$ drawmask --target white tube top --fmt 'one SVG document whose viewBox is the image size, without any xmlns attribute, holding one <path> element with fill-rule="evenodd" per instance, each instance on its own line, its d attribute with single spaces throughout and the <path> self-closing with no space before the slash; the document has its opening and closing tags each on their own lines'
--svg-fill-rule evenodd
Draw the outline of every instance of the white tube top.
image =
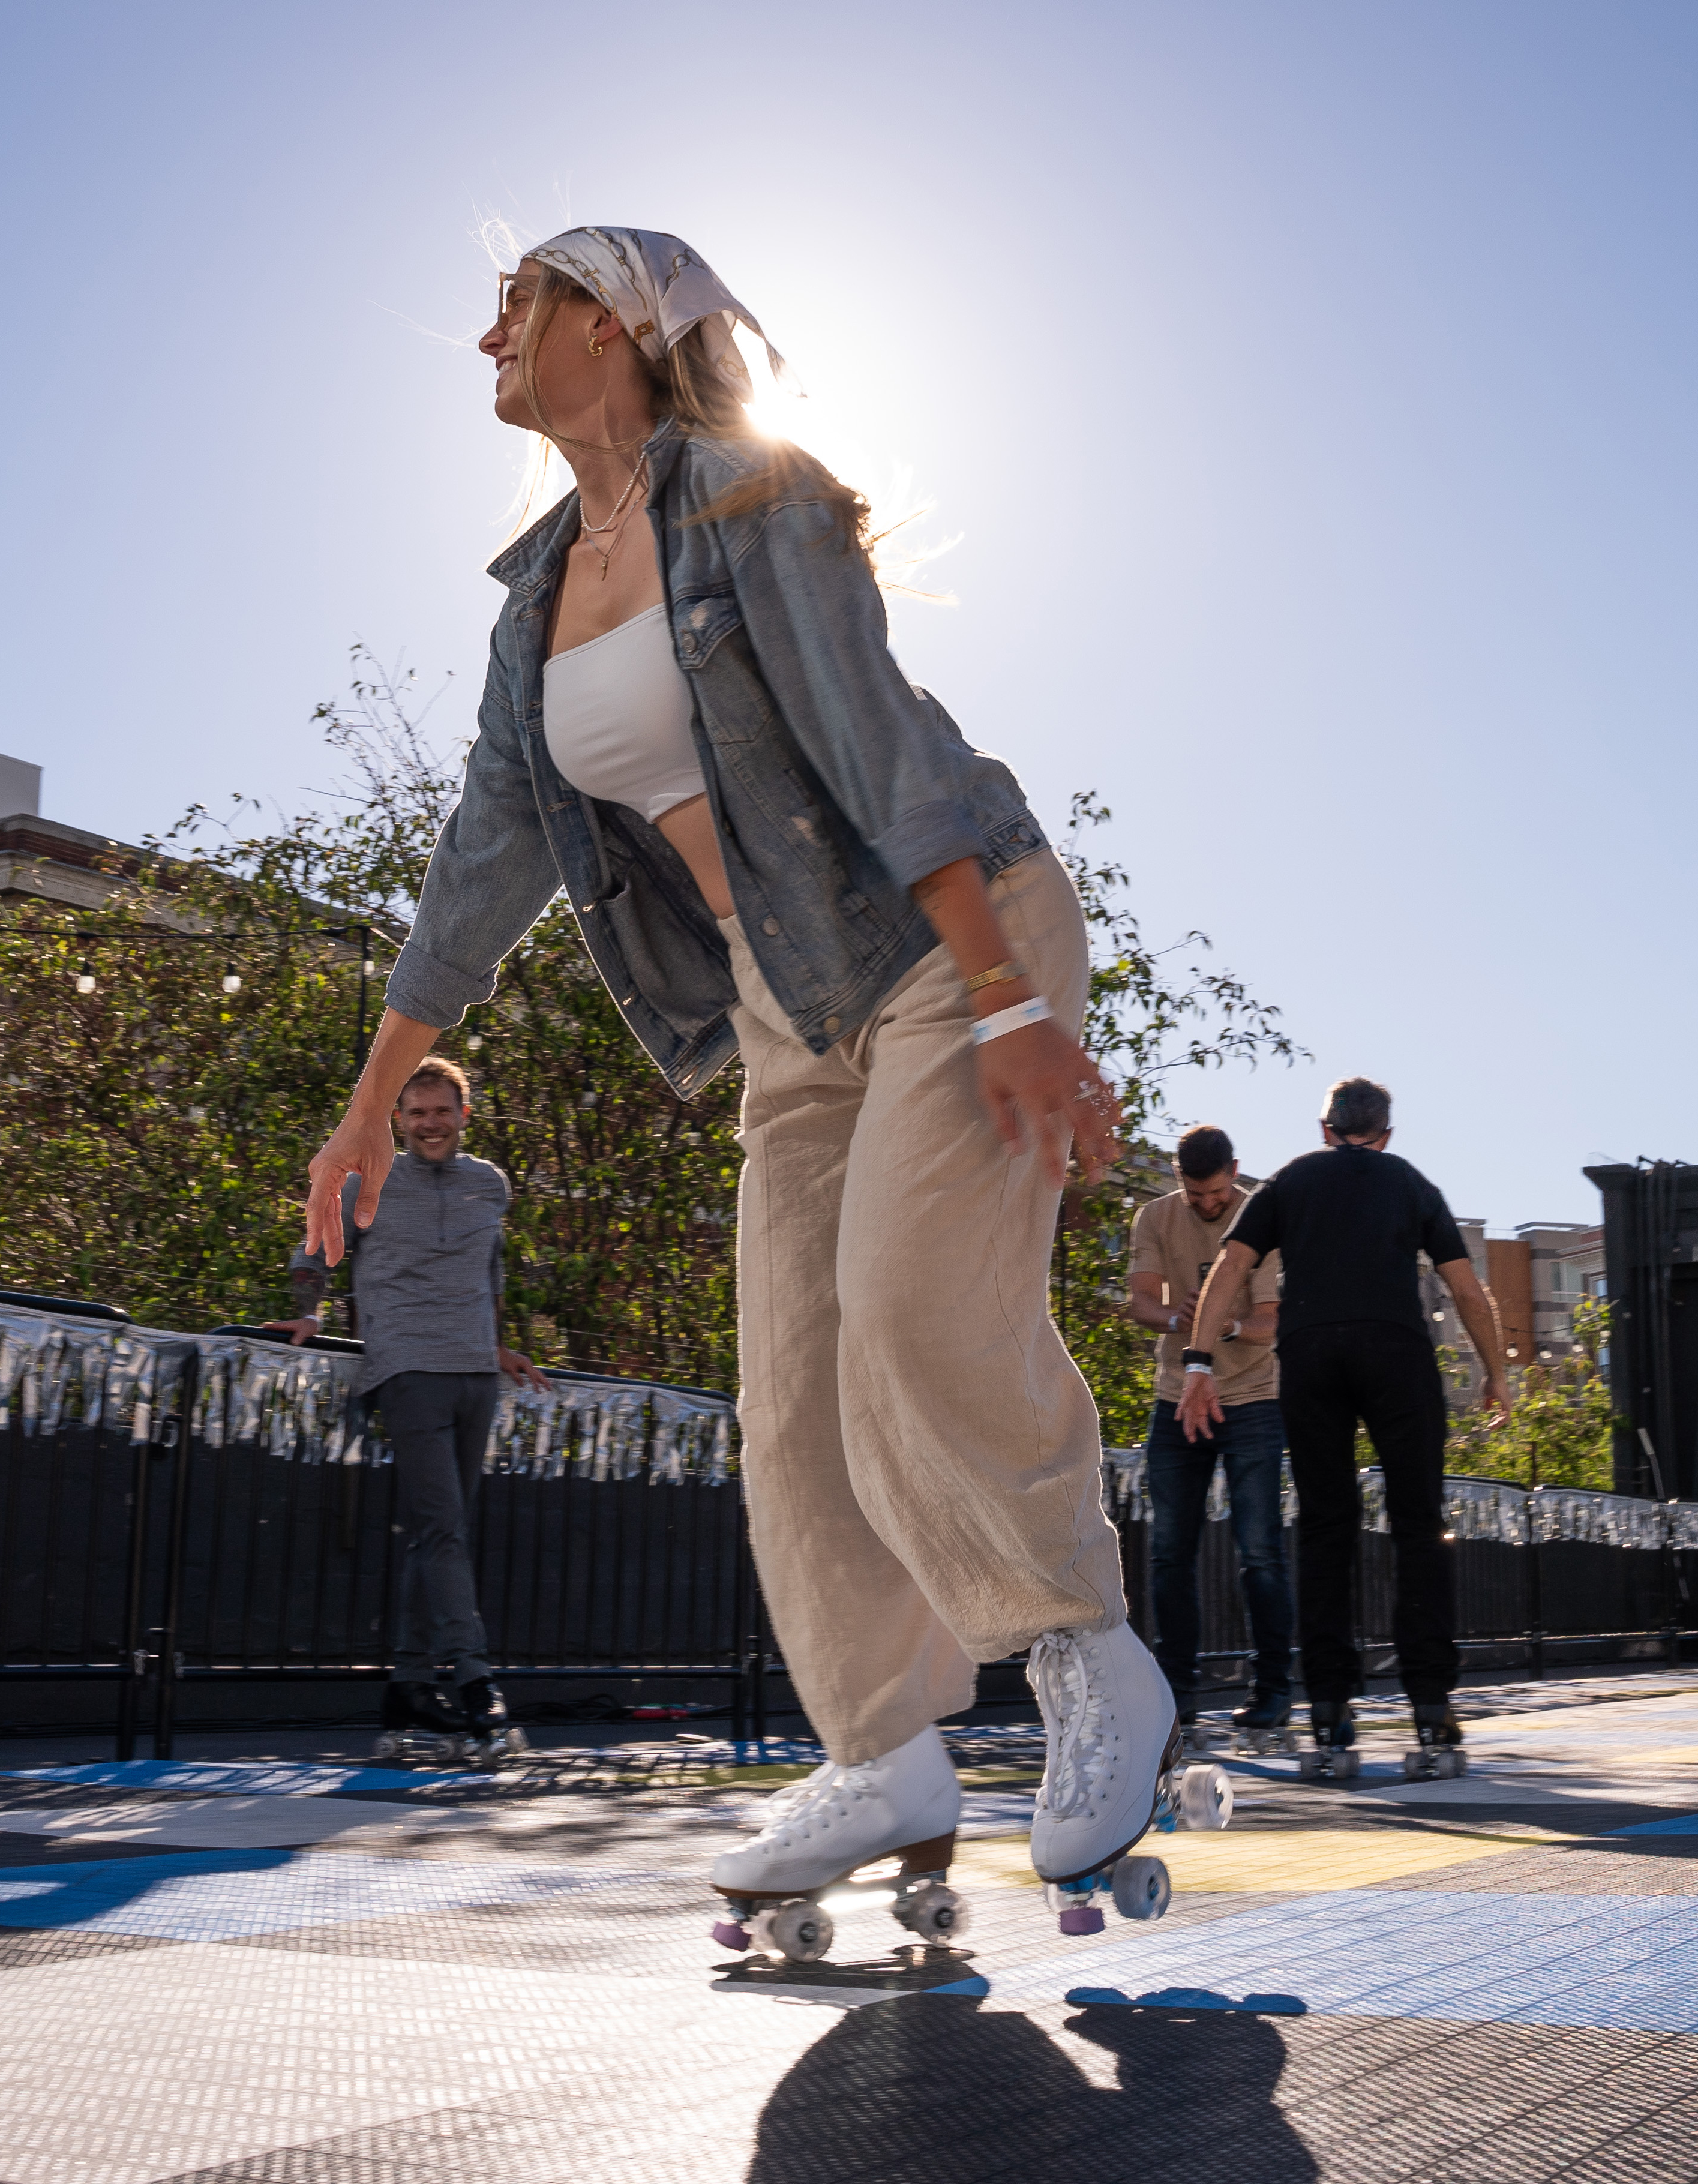
<svg viewBox="0 0 1698 2184">
<path fill-rule="evenodd" d="M 690 688 L 674 656 L 668 612 L 664 604 L 646 610 L 599 637 L 549 657 L 544 667 L 543 730 L 550 757 L 565 779 L 586 795 L 626 805 L 651 822 L 676 805 L 706 792 L 691 733 L 693 704 Z"/>
</svg>

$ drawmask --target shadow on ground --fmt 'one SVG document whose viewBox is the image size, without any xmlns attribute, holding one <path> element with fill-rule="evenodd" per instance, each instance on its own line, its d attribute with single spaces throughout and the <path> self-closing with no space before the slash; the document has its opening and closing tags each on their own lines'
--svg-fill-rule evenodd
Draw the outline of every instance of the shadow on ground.
<svg viewBox="0 0 1698 2184">
<path fill-rule="evenodd" d="M 920 1997 L 852 2010 L 806 2053 L 775 2089 L 760 2118 L 747 2184 L 987 2184 L 1002 2177 L 1042 2177 L 1046 2184 L 1102 2184 L 1102 2179 L 1154 2173 L 1166 2158 L 1190 2168 L 1203 2139 L 1258 2184 L 1312 2184 L 1320 2170 L 1273 2101 L 1287 2055 L 1277 2024 L 1245 2013 L 1089 2006 L 1066 2018 L 1063 2029 L 1114 2059 L 1116 2084 L 1097 2084 L 1030 2016 L 985 2008 L 977 1997 Z"/>
</svg>

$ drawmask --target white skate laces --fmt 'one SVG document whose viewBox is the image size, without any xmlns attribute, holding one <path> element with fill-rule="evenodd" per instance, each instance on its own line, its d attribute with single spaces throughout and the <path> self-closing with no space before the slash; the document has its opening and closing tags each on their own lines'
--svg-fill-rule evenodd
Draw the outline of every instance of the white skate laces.
<svg viewBox="0 0 1698 2184">
<path fill-rule="evenodd" d="M 868 1793 L 877 1760 L 843 1767 L 831 1763 L 777 1795 L 788 1800 L 782 1810 L 771 1811 L 751 1845 L 788 1848 L 829 1831 L 834 1821 L 848 1819 L 855 1808 Z"/>
<path fill-rule="evenodd" d="M 1064 1629 L 1041 1634 L 1031 1650 L 1028 1673 L 1046 1731 L 1047 1765 L 1037 1802 L 1058 1819 L 1094 1815 L 1098 1796 L 1111 1797 L 1123 1761 L 1124 1745 L 1111 1696 L 1106 1652 L 1099 1635 Z"/>
<path fill-rule="evenodd" d="M 764 1798 L 760 1808 L 759 1833 L 769 1833 L 777 1823 L 817 1793 L 827 1780 L 838 1773 L 838 1763 L 827 1759 L 805 1776 L 782 1786 Z"/>
</svg>

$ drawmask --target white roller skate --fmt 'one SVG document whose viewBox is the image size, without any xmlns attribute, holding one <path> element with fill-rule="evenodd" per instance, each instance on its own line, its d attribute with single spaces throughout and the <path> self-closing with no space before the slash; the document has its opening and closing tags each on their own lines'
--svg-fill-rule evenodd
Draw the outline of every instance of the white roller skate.
<svg viewBox="0 0 1698 2184">
<path fill-rule="evenodd" d="M 892 1915 L 926 1947 L 947 1946 L 966 1930 L 968 1906 L 946 1883 L 961 1802 L 959 1781 L 936 1728 L 928 1726 L 905 1745 L 875 1759 L 854 1764 L 827 1763 L 809 1777 L 774 1795 L 765 1825 L 750 1842 L 719 1857 L 710 1879 L 730 1914 L 715 1920 L 710 1934 L 721 1946 L 796 1963 L 816 1963 L 831 1947 L 835 1927 L 821 1899 L 828 1894 L 895 1894 Z"/>
<path fill-rule="evenodd" d="M 1102 1633 L 1073 1629 L 1044 1633 L 1033 1646 L 1027 1674 L 1045 1723 L 1049 1757 L 1034 1814 L 1031 1857 L 1064 1934 L 1101 1932 L 1105 1920 L 1092 1896 L 1110 1893 L 1123 1916 L 1149 1919 L 1163 1914 L 1171 1889 L 1161 1860 L 1126 1855 L 1151 1826 L 1224 1828 L 1231 1818 L 1233 1798 L 1229 1779 L 1218 1765 L 1184 1766 L 1184 1746 L 1170 1687 L 1152 1657 L 1127 1624 Z"/>
</svg>

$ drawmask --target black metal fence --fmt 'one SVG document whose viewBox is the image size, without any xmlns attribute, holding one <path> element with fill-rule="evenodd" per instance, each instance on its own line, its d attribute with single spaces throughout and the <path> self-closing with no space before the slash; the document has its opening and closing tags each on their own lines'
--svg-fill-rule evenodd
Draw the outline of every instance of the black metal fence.
<svg viewBox="0 0 1698 2184">
<path fill-rule="evenodd" d="M 1505 1483 L 1454 1477 L 1447 1481 L 1448 1520 L 1456 1557 L 1457 1633 L 1465 1660 L 1520 1666 L 1541 1677 L 1549 1661 L 1658 1659 L 1678 1663 L 1683 1643 L 1698 1632 L 1698 1503 L 1652 1502 L 1584 1490 L 1543 1487 L 1534 1493 Z M 1222 1680 L 1234 1680 L 1251 1658 L 1221 1479 L 1218 1474 L 1201 1555 L 1202 1660 Z M 1370 1674 L 1391 1673 L 1394 1567 L 1379 1473 L 1362 1474 L 1363 1511 L 1356 1586 L 1358 1636 Z M 1111 1452 L 1107 1492 L 1120 1529 L 1129 1603 L 1134 1624 L 1148 1640 L 1155 1637 L 1149 1572 L 1149 1517 L 1141 1451 Z M 1288 1556 L 1294 1582 L 1295 1496 L 1288 1484 L 1284 1499 Z"/>
<path fill-rule="evenodd" d="M 0 1684 L 110 1683 L 119 1757 L 131 1757 L 145 1711 L 158 1756 L 170 1755 L 183 1687 L 384 1679 L 399 1560 L 393 1470 L 376 1421 L 352 1395 L 352 1345 L 300 1351 L 243 1328 L 192 1338 L 0 1298 Z M 727 1691 L 736 1736 L 764 1735 L 770 1678 L 779 1674 L 749 1548 L 729 1398 L 710 1391 L 562 1373 L 545 1396 L 509 1396 L 492 1430 L 476 1537 L 480 1591 L 498 1674 L 504 1681 L 664 1679 Z M 1543 1672 L 1548 1653 L 1580 1641 L 1598 1658 L 1678 1657 L 1698 1574 L 1698 1507 L 1457 1479 L 1450 1488 L 1464 1646 Z M 1249 1652 L 1223 1502 L 1205 1526 L 1202 1572 L 1205 1659 L 1222 1682 L 1239 1674 Z M 1133 1621 L 1150 1631 L 1147 1510 L 1138 1451 L 1111 1451 L 1105 1493 L 1119 1527 Z M 1377 1474 L 1366 1474 L 1359 1592 L 1361 1633 L 1372 1655 L 1389 1653 L 1390 1559 Z"/>
</svg>

